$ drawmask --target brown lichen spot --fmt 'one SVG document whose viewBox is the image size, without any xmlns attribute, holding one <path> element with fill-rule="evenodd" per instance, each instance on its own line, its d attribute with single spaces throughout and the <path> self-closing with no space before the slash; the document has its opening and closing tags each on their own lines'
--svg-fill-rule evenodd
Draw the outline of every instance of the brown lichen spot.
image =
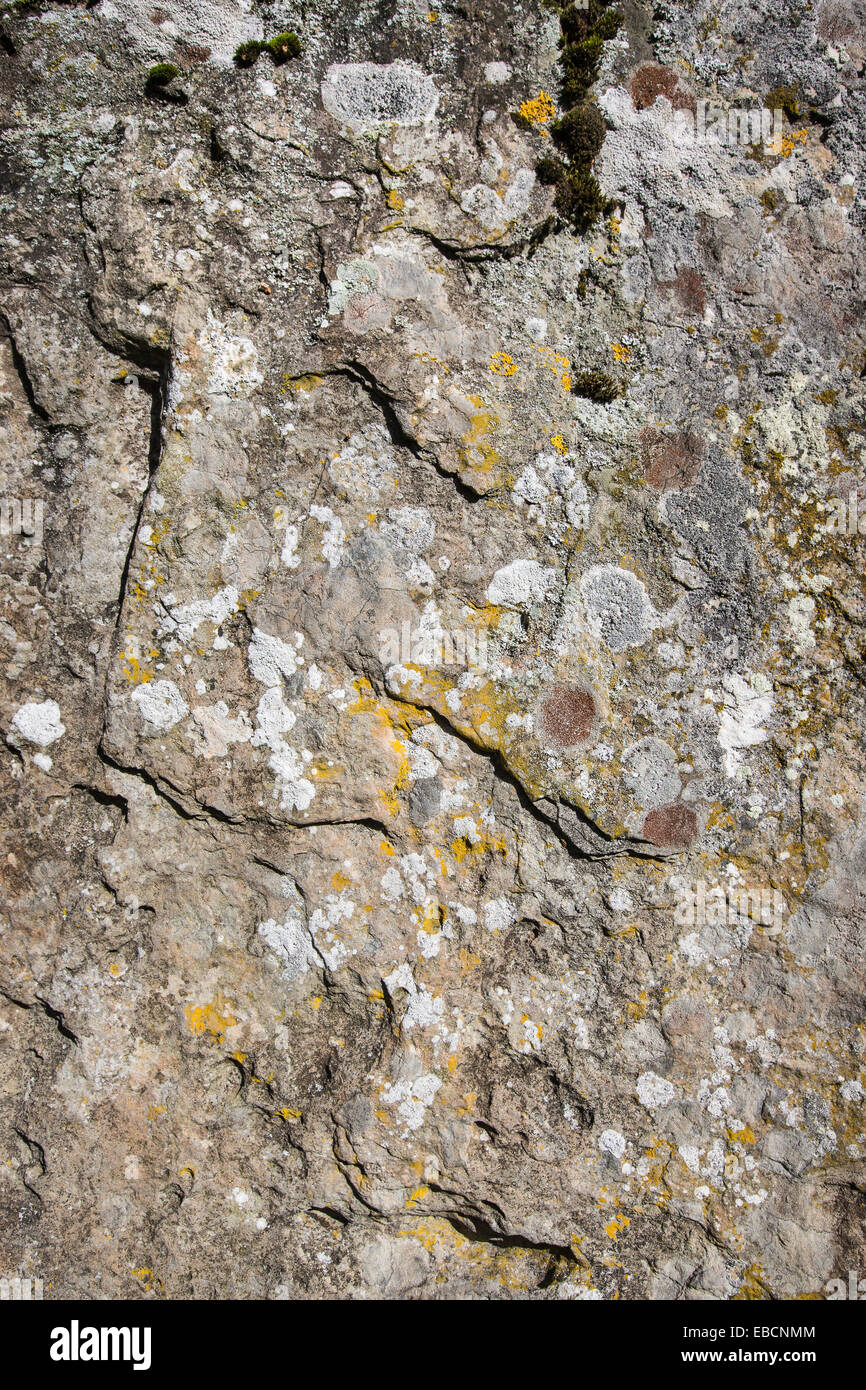
<svg viewBox="0 0 866 1390">
<path fill-rule="evenodd" d="M 673 998 L 663 1008 L 660 1021 L 663 1034 L 675 1049 L 684 1050 L 695 1045 L 706 1045 L 712 1041 L 713 1033 L 713 1017 L 706 1004 L 702 999 L 684 994 Z"/>
<path fill-rule="evenodd" d="M 698 834 L 698 820 L 695 811 L 680 802 L 657 808 L 647 814 L 643 824 L 642 835 L 645 840 L 661 849 L 686 849 L 694 842 Z"/>
<path fill-rule="evenodd" d="M 194 66 L 199 65 L 207 61 L 213 51 L 208 47 L 194 44 L 181 40 L 175 44 L 175 55 L 184 66 Z"/>
<path fill-rule="evenodd" d="M 706 305 L 707 297 L 705 289 L 699 273 L 691 268 L 683 267 L 678 270 L 675 280 L 669 281 L 659 281 L 659 288 L 672 291 L 684 309 L 691 314 L 702 315 Z"/>
<path fill-rule="evenodd" d="M 640 434 L 645 482 L 660 491 L 681 489 L 692 485 L 697 481 L 704 450 L 700 436 L 690 431 L 677 434 L 669 434 L 647 427 Z"/>
<path fill-rule="evenodd" d="M 591 741 L 597 725 L 599 714 L 596 696 L 587 688 L 557 685 L 543 695 L 538 705 L 537 726 L 543 739 L 563 749 L 585 745 Z"/>
<path fill-rule="evenodd" d="M 648 62 L 640 65 L 633 73 L 630 84 L 630 94 L 636 110 L 643 110 L 652 105 L 659 96 L 667 97 L 674 109 L 688 109 L 694 112 L 697 108 L 695 96 L 675 71 L 659 64 Z"/>
<path fill-rule="evenodd" d="M 862 0 L 824 0 L 818 17 L 817 26 L 819 36 L 825 41 L 844 44 L 853 58 L 860 57 L 866 46 L 866 36 L 863 23 Z"/>
</svg>

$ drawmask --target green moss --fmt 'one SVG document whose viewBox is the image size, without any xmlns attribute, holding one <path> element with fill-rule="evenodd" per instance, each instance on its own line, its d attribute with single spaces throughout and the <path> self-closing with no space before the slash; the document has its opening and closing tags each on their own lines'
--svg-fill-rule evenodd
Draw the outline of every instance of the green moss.
<svg viewBox="0 0 866 1390">
<path fill-rule="evenodd" d="M 602 147 L 606 132 L 603 115 L 587 96 L 599 73 L 604 42 L 615 35 L 623 17 L 604 0 L 587 0 L 583 4 L 570 0 L 542 0 L 545 5 L 557 14 L 561 30 L 561 102 L 568 110 L 551 127 L 551 135 L 558 149 L 567 160 L 548 155 L 539 160 L 535 171 L 540 182 L 555 185 L 555 208 L 560 218 L 577 234 L 584 234 L 607 209 L 607 204 L 592 171 L 592 163 Z"/>
<path fill-rule="evenodd" d="M 245 42 L 235 50 L 234 59 L 237 66 L 244 68 L 252 67 L 263 53 L 267 53 L 275 65 L 280 65 L 299 55 L 302 47 L 300 38 L 293 31 L 286 31 L 276 35 L 266 42 L 255 40 Z"/>
<path fill-rule="evenodd" d="M 556 145 L 573 159 L 583 163 L 591 163 L 601 149 L 606 133 L 604 118 L 596 105 L 590 103 L 586 103 L 572 109 L 551 126 L 551 132 Z"/>
<path fill-rule="evenodd" d="M 564 104 L 569 107 L 584 101 L 599 72 L 603 41 L 599 36 L 595 35 L 578 43 L 566 45 L 562 50 L 561 61 L 563 73 L 562 94 Z"/>
<path fill-rule="evenodd" d="M 606 201 L 597 180 L 587 168 L 577 165 L 571 167 L 557 186 L 555 201 L 556 210 L 578 235 L 585 234 L 606 209 Z"/>
<path fill-rule="evenodd" d="M 259 41 L 249 41 L 239 45 L 234 54 L 234 60 L 237 66 L 244 68 L 253 66 L 262 52 L 266 51 L 267 45 Z"/>
<path fill-rule="evenodd" d="M 164 88 L 180 75 L 180 71 L 174 64 L 167 62 L 162 62 L 151 67 L 148 72 L 146 85 L 151 89 Z"/>
<path fill-rule="evenodd" d="M 596 34 L 604 41 L 608 41 L 614 38 L 618 32 L 623 22 L 623 16 L 615 10 L 608 8 L 600 17 L 595 30 Z"/>
<path fill-rule="evenodd" d="M 567 174 L 567 168 L 563 161 L 553 156 L 543 156 L 536 164 L 536 175 L 540 183 L 547 185 L 555 185 Z"/>
<path fill-rule="evenodd" d="M 622 18 L 620 14 L 610 9 L 607 0 L 590 0 L 587 6 L 579 6 L 572 3 L 550 3 L 549 7 L 558 11 L 563 40 L 565 44 L 577 43 L 592 35 L 597 35 L 603 39 L 612 38 L 618 30 Z"/>
<path fill-rule="evenodd" d="M 287 31 L 279 34 L 270 39 L 266 46 L 272 57 L 275 64 L 279 65 L 300 55 L 301 49 L 301 41 L 297 34 L 291 31 Z"/>
<path fill-rule="evenodd" d="M 165 62 L 154 65 L 149 69 L 145 85 L 146 96 L 177 105 L 184 105 L 189 101 L 186 93 L 181 89 L 173 85 L 180 75 L 180 70 L 172 63 Z"/>
<path fill-rule="evenodd" d="M 622 385 L 603 372 L 596 370 L 586 372 L 579 373 L 574 376 L 571 387 L 573 394 L 590 399 L 598 403 L 608 404 L 623 394 Z"/>
</svg>

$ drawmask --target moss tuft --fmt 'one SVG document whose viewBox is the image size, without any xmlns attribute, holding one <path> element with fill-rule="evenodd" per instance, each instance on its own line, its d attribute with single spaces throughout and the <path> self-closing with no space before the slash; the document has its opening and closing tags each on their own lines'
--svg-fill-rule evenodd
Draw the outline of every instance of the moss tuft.
<svg viewBox="0 0 866 1390">
<path fill-rule="evenodd" d="M 536 176 L 543 185 L 555 185 L 567 174 L 567 167 L 561 159 L 548 155 L 539 159 L 536 165 Z"/>
<path fill-rule="evenodd" d="M 769 92 L 764 100 L 764 107 L 770 110 L 781 109 L 791 123 L 802 114 L 799 98 L 799 84 L 794 83 L 787 85 L 782 85 Z"/>
<path fill-rule="evenodd" d="M 583 4 L 577 4 L 570 0 L 544 0 L 546 6 L 558 13 L 564 45 L 576 43 L 594 34 L 606 39 L 614 37 L 622 21 L 622 17 L 618 12 L 611 10 L 607 0 L 588 0 Z"/>
<path fill-rule="evenodd" d="M 576 374 L 573 378 L 571 390 L 573 394 L 604 404 L 609 404 L 623 394 L 622 385 L 603 372 L 595 370 Z"/>
<path fill-rule="evenodd" d="M 512 121 L 522 130 L 529 132 L 533 130 L 532 121 L 518 109 L 509 113 Z"/>
<path fill-rule="evenodd" d="M 252 67 L 261 55 L 266 53 L 277 67 L 300 55 L 302 48 L 301 41 L 297 34 L 291 31 L 286 31 L 276 35 L 266 42 L 255 40 L 245 42 L 235 50 L 234 59 L 237 66 L 243 68 Z"/>
<path fill-rule="evenodd" d="M 179 69 L 173 64 L 168 62 L 162 62 L 151 67 L 148 72 L 146 85 L 151 89 L 164 88 L 180 75 Z"/>
<path fill-rule="evenodd" d="M 600 17 L 595 30 L 596 34 L 605 42 L 615 38 L 623 22 L 623 16 L 618 12 L 608 8 Z"/>
<path fill-rule="evenodd" d="M 592 164 L 603 144 L 606 128 L 602 114 L 588 97 L 590 89 L 598 76 L 604 42 L 615 35 L 622 21 L 621 13 L 611 9 L 608 0 L 586 0 L 583 4 L 570 0 L 543 0 L 544 4 L 558 15 L 561 31 L 561 101 L 567 112 L 550 126 L 550 133 L 563 158 L 547 154 L 537 162 L 536 173 L 540 183 L 555 185 L 555 209 L 560 218 L 578 234 L 584 234 L 608 208 L 598 183 L 592 173 Z"/>
<path fill-rule="evenodd" d="M 148 71 L 145 86 L 145 92 L 147 96 L 178 105 L 185 105 L 188 101 L 188 97 L 184 91 L 173 85 L 175 81 L 180 75 L 180 70 L 172 63 L 164 62 L 152 66 Z"/>
<path fill-rule="evenodd" d="M 266 51 L 267 45 L 259 41 L 248 41 L 239 45 L 234 54 L 234 60 L 237 66 L 244 68 L 253 66 L 262 52 Z"/>
<path fill-rule="evenodd" d="M 278 34 L 269 40 L 266 46 L 275 64 L 280 65 L 300 55 L 301 49 L 301 41 L 297 34 L 291 31 Z"/>
<path fill-rule="evenodd" d="M 573 165 L 567 172 L 564 178 L 558 183 L 555 198 L 555 205 L 558 213 L 578 235 L 585 234 L 606 208 L 606 202 L 598 182 L 588 168 L 581 165 Z"/>
<path fill-rule="evenodd" d="M 566 45 L 562 50 L 561 61 L 563 71 L 562 96 L 565 105 L 570 106 L 583 102 L 598 75 L 603 46 L 603 40 L 596 34 L 578 43 Z"/>
<path fill-rule="evenodd" d="M 589 102 L 572 109 L 551 126 L 551 132 L 556 145 L 573 159 L 590 164 L 600 151 L 605 138 L 606 130 L 604 119 L 597 106 Z"/>
</svg>

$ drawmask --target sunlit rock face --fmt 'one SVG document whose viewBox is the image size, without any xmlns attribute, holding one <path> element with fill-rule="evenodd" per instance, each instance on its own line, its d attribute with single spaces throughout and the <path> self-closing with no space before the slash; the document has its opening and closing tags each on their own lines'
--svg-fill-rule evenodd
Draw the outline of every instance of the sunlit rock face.
<svg viewBox="0 0 866 1390">
<path fill-rule="evenodd" d="M 864 1267 L 864 539 L 866 528 L 863 6 L 675 3 L 610 11 L 525 3 L 352 5 L 316 0 L 294 19 L 257 3 L 102 3 L 6 7 L 0 19 L 3 140 L 0 155 L 0 441 L 2 445 L 2 870 L 0 1276 L 40 1276 L 58 1297 L 699 1299 L 823 1297 L 829 1280 Z M 602 42 L 594 67 L 574 55 L 589 34 Z"/>
</svg>

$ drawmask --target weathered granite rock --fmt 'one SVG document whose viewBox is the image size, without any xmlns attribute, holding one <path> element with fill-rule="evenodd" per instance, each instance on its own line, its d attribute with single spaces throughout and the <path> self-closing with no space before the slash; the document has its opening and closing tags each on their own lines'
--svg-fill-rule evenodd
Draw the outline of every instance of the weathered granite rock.
<svg viewBox="0 0 866 1390">
<path fill-rule="evenodd" d="M 587 81 L 607 134 L 596 156 L 597 115 L 560 126 L 582 36 L 605 15 L 536 1 L 279 6 L 247 0 L 165 5 L 98 3 L 0 6 L 0 438 L 2 442 L 2 869 L 0 1273 L 42 1276 L 48 1297 L 823 1298 L 828 1279 L 866 1266 L 864 665 L 866 9 L 861 0 L 626 3 Z M 233 63 L 235 48 L 293 28 L 300 55 Z"/>
</svg>

